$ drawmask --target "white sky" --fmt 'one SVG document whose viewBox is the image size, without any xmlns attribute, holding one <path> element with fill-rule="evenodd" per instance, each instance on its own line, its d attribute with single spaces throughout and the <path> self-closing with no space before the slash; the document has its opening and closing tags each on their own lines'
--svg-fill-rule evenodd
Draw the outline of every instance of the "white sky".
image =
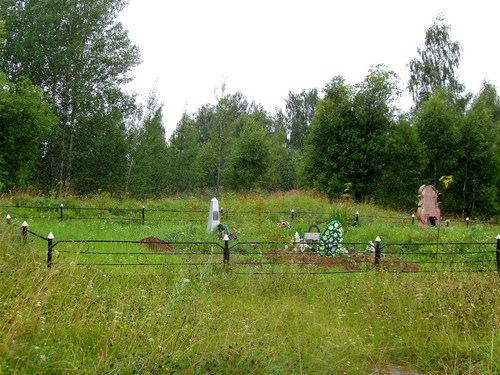
<svg viewBox="0 0 500 375">
<path fill-rule="evenodd" d="M 465 1 L 461 0 L 352 0 L 348 1 L 326 0 L 130 0 L 130 4 L 122 13 L 120 18 L 131 39 L 141 50 L 142 64 L 132 72 L 135 79 L 127 88 L 140 94 L 144 102 L 152 88 L 157 84 L 157 97 L 164 105 L 164 122 L 168 136 L 173 132 L 184 111 L 190 114 L 206 103 L 216 103 L 214 91 L 225 81 L 227 93 L 241 92 L 247 100 L 262 104 L 268 112 L 273 113 L 276 107 L 283 108 L 289 91 L 295 92 L 317 88 L 321 95 L 326 82 L 336 75 L 343 75 L 349 84 L 358 83 L 365 77 L 371 65 L 384 63 L 401 77 L 402 89 L 409 78 L 408 62 L 417 56 L 417 47 L 423 44 L 426 30 L 440 12 L 444 14 L 446 24 L 451 24 L 451 38 L 463 47 L 459 78 L 470 92 L 477 93 L 483 80 L 487 79 L 500 90 L 500 23 L 498 19 L 500 5 L 492 0 Z M 407 98 L 400 104 L 406 110 L 412 102 Z"/>
</svg>

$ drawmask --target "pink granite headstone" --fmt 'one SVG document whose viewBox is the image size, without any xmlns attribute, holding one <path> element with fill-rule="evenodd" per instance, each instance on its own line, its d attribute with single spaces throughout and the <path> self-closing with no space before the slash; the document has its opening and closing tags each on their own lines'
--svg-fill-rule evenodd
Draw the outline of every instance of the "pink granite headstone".
<svg viewBox="0 0 500 375">
<path fill-rule="evenodd" d="M 441 219 L 441 215 L 439 207 L 437 200 L 438 195 L 436 189 L 431 185 L 423 185 L 419 188 L 419 192 L 418 196 L 419 200 L 417 212 L 417 216 L 419 220 L 419 227 L 422 228 L 424 227 L 440 225 Z"/>
</svg>

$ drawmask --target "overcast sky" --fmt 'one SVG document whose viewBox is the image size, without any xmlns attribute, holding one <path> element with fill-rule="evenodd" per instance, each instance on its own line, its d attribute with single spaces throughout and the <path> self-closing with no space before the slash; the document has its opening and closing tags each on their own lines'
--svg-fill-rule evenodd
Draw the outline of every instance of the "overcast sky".
<svg viewBox="0 0 500 375">
<path fill-rule="evenodd" d="M 469 92 L 477 93 L 484 78 L 488 80 L 500 90 L 500 37 L 499 6 L 496 1 L 426 0 L 415 1 L 399 0 L 352 0 L 348 1 L 322 0 L 130 0 L 130 5 L 120 14 L 120 20 L 129 32 L 130 39 L 141 49 L 142 64 L 133 71 L 134 81 L 126 89 L 139 93 L 144 101 L 156 82 L 158 99 L 164 104 L 164 121 L 167 135 L 171 134 L 184 111 L 190 114 L 206 103 L 215 103 L 214 89 L 226 82 L 228 94 L 240 91 L 247 99 L 261 104 L 272 114 L 277 106 L 283 108 L 289 91 L 295 92 L 317 88 L 321 94 L 325 84 L 335 75 L 343 75 L 349 84 L 358 83 L 365 77 L 371 65 L 383 63 L 400 75 L 402 86 L 409 80 L 408 62 L 417 56 L 417 48 L 423 44 L 426 30 L 440 12 L 445 15 L 445 23 L 451 24 L 451 39 L 460 43 L 463 48 L 459 76 Z M 401 107 L 406 110 L 412 102 L 407 98 L 402 100 Z"/>
</svg>

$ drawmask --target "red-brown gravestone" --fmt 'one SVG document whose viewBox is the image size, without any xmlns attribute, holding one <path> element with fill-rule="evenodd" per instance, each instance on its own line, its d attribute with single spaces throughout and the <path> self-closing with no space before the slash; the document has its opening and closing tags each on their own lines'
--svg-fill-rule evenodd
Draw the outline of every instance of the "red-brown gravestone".
<svg viewBox="0 0 500 375">
<path fill-rule="evenodd" d="M 423 185 L 419 188 L 419 192 L 418 196 L 419 200 L 417 212 L 417 216 L 419 220 L 419 228 L 427 227 L 431 225 L 440 225 L 441 217 L 439 206 L 437 200 L 438 195 L 436 189 L 431 185 Z"/>
</svg>

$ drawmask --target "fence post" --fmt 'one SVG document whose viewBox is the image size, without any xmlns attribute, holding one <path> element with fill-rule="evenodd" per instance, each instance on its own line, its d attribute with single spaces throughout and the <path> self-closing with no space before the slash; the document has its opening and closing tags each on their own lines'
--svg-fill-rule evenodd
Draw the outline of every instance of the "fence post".
<svg viewBox="0 0 500 375">
<path fill-rule="evenodd" d="M 7 224 L 10 225 L 11 223 L 11 219 L 12 219 L 10 215 L 11 214 L 7 214 L 6 219 Z"/>
<path fill-rule="evenodd" d="M 47 266 L 49 268 L 51 268 L 52 264 L 52 258 L 53 244 L 54 236 L 52 232 L 51 231 L 47 237 L 48 243 Z"/>
<path fill-rule="evenodd" d="M 498 234 L 496 238 L 497 242 L 496 252 L 497 270 L 500 274 L 500 234 Z"/>
<path fill-rule="evenodd" d="M 355 221 L 355 225 L 358 226 L 359 226 L 359 211 L 357 211 L 356 214 Z"/>
<path fill-rule="evenodd" d="M 143 204 L 142 209 L 142 225 L 146 224 L 145 223 L 145 207 Z"/>
<path fill-rule="evenodd" d="M 412 214 L 412 219 L 411 224 L 414 225 L 415 221 L 415 214 Z"/>
<path fill-rule="evenodd" d="M 220 215 L 221 221 L 222 221 L 224 214 L 224 209 L 222 206 L 220 209 Z"/>
<path fill-rule="evenodd" d="M 294 220 L 295 214 L 295 212 L 293 208 L 291 211 L 291 220 Z"/>
<path fill-rule="evenodd" d="M 61 202 L 60 209 L 60 220 L 62 221 L 64 218 L 64 206 Z"/>
<path fill-rule="evenodd" d="M 28 228 L 29 224 L 25 221 L 22 224 L 22 235 L 24 243 L 28 242 L 27 241 Z"/>
<path fill-rule="evenodd" d="M 470 221 L 469 217 L 466 217 L 466 226 L 468 229 L 469 225 L 469 221 Z"/>
<path fill-rule="evenodd" d="M 225 242 L 224 246 L 223 257 L 223 263 L 227 265 L 229 264 L 230 260 L 229 240 L 229 238 L 227 234 L 224 237 L 224 242 Z"/>
<path fill-rule="evenodd" d="M 380 266 L 381 256 L 381 250 L 380 246 L 381 240 L 380 236 L 377 236 L 376 240 L 375 238 L 375 266 L 378 268 Z"/>
</svg>

